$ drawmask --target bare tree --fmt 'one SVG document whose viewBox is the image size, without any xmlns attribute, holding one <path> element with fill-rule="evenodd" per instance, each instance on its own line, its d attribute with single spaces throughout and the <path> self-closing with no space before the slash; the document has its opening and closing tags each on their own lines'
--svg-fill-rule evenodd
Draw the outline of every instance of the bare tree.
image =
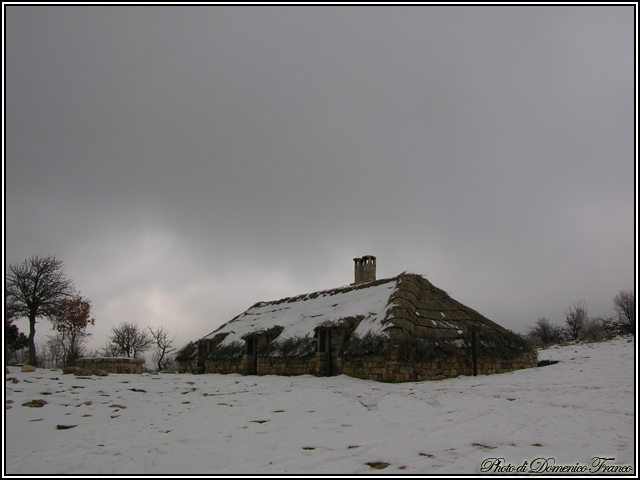
<svg viewBox="0 0 640 480">
<path fill-rule="evenodd" d="M 71 280 L 67 279 L 62 270 L 63 262 L 52 256 L 43 257 L 34 256 L 20 264 L 9 264 L 8 269 L 5 289 L 6 295 L 5 306 L 12 317 L 25 317 L 29 319 L 29 325 L 30 329 L 28 338 L 29 358 L 28 363 L 35 365 L 36 361 L 35 332 L 36 319 L 42 317 L 49 319 L 55 318 L 61 301 L 73 295 L 73 285 Z"/>
<path fill-rule="evenodd" d="M 102 356 L 100 350 L 95 348 L 92 348 L 85 350 L 83 357 L 84 358 L 97 358 Z"/>
<path fill-rule="evenodd" d="M 569 333 L 573 339 L 577 339 L 580 334 L 587 319 L 587 308 L 585 303 L 582 299 L 580 302 L 575 303 L 565 311 L 566 322 Z"/>
<path fill-rule="evenodd" d="M 46 347 L 46 343 L 42 342 L 37 342 L 36 346 L 38 354 L 37 357 L 38 365 L 45 368 L 49 366 L 51 360 L 48 351 Z"/>
<path fill-rule="evenodd" d="M 562 342 L 564 339 L 564 329 L 557 325 L 552 324 L 548 319 L 544 317 L 538 318 L 534 327 L 530 329 L 527 335 L 528 340 L 532 343 L 545 346 Z"/>
<path fill-rule="evenodd" d="M 52 366 L 56 367 L 64 364 L 65 359 L 64 355 L 65 349 L 64 351 L 61 335 L 58 331 L 54 336 L 47 336 L 48 339 L 45 344 L 48 355 L 52 363 Z"/>
<path fill-rule="evenodd" d="M 603 336 L 603 329 L 604 319 L 600 318 L 587 318 L 583 324 L 580 334 L 581 338 L 589 342 L 596 342 L 602 340 Z"/>
<path fill-rule="evenodd" d="M 153 341 L 152 349 L 153 353 L 152 361 L 156 364 L 158 372 L 159 371 L 166 369 L 170 361 L 169 355 L 177 350 L 176 349 L 173 343 L 175 339 L 175 335 L 172 339 L 169 339 L 168 333 L 162 325 L 154 331 L 152 327 L 148 327 L 151 333 Z"/>
<path fill-rule="evenodd" d="M 96 356 L 107 357 L 115 357 L 121 355 L 121 351 L 119 346 L 111 342 L 111 340 L 107 339 L 104 346 L 98 351 Z"/>
<path fill-rule="evenodd" d="M 635 293 L 631 290 L 622 290 L 613 298 L 614 308 L 618 315 L 621 323 L 625 325 L 630 333 L 635 333 Z"/>
<path fill-rule="evenodd" d="M 138 358 L 137 355 L 145 352 L 151 347 L 153 340 L 146 330 L 140 328 L 137 324 L 133 323 L 122 322 L 117 326 L 111 328 L 112 335 L 109 338 L 111 343 L 118 346 L 121 353 L 130 358 Z"/>
</svg>

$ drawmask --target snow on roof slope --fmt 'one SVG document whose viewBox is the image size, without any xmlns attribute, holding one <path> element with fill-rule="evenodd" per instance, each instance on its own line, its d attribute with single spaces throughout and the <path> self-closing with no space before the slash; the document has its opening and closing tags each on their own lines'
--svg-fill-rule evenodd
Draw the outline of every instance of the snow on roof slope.
<svg viewBox="0 0 640 480">
<path fill-rule="evenodd" d="M 285 327 L 278 340 L 314 334 L 314 329 L 321 324 L 346 318 L 360 316 L 364 317 L 355 331 L 359 336 L 369 332 L 380 332 L 383 327 L 381 322 L 385 317 L 390 296 L 397 286 L 397 278 L 392 278 L 385 281 L 379 281 L 365 288 L 361 285 L 317 292 L 274 302 L 260 302 L 202 339 L 211 339 L 220 334 L 230 332 L 219 345 L 227 345 L 241 340 L 244 335 L 266 329 L 276 325 Z"/>
</svg>

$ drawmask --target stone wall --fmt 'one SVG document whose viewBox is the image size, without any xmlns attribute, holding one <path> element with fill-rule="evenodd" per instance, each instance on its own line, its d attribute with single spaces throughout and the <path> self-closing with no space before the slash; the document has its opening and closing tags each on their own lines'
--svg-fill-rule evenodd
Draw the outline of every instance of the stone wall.
<svg viewBox="0 0 640 480">
<path fill-rule="evenodd" d="M 319 375 L 317 354 L 311 356 L 302 358 L 288 357 L 260 357 L 258 360 L 258 375 L 284 375 L 286 376 L 306 374 Z"/>
<path fill-rule="evenodd" d="M 177 369 L 178 373 L 196 373 L 196 359 L 194 356 L 194 358 L 187 361 L 185 361 L 177 362 Z"/>
<path fill-rule="evenodd" d="M 204 373 L 213 373 L 228 374 L 233 373 L 246 374 L 247 370 L 246 354 L 241 359 L 229 360 L 205 360 Z"/>
<path fill-rule="evenodd" d="M 316 375 L 318 371 L 318 360 L 315 354 L 311 356 L 302 358 L 274 357 L 258 357 L 257 362 L 257 375 L 282 375 L 287 376 L 307 374 L 312 374 Z M 214 373 L 225 374 L 236 373 L 247 375 L 253 368 L 253 356 L 244 354 L 242 358 L 231 360 L 209 360 L 205 361 L 204 373 Z M 183 362 L 179 364 L 178 373 L 198 373 L 196 361 L 193 360 L 188 362 Z"/>
<path fill-rule="evenodd" d="M 468 349 L 459 349 L 457 356 L 422 362 L 403 359 L 395 352 L 388 356 L 351 357 L 341 356 L 334 359 L 335 375 L 343 374 L 356 378 L 388 382 L 396 382 L 434 380 L 455 377 L 462 375 L 470 376 L 474 374 L 471 354 Z M 227 374 L 232 373 L 266 375 L 296 375 L 309 374 L 317 376 L 327 376 L 329 371 L 328 352 L 318 352 L 310 356 L 301 358 L 293 357 L 258 357 L 256 362 L 253 355 L 246 354 L 236 360 L 206 360 L 204 373 L 216 373 Z M 538 367 L 537 353 L 535 350 L 513 359 L 494 357 L 478 357 L 476 366 L 478 375 L 498 374 L 525 368 Z M 181 373 L 197 373 L 195 360 L 181 363 L 179 369 Z"/>
<path fill-rule="evenodd" d="M 93 372 L 101 370 L 111 373 L 142 374 L 142 367 L 145 362 L 145 359 L 138 359 L 119 357 L 104 357 L 102 358 L 81 358 L 76 360 L 76 366 L 87 370 Z"/>
<path fill-rule="evenodd" d="M 454 377 L 461 375 L 473 376 L 473 364 L 469 352 L 462 348 L 456 357 L 443 358 L 425 362 L 410 362 L 401 359 L 395 354 L 388 357 L 343 357 L 341 364 L 341 373 L 353 377 L 388 382 L 435 380 Z M 504 373 L 525 368 L 537 367 L 538 363 L 536 350 L 513 359 L 505 359 L 497 357 L 482 357 L 477 359 L 477 375 L 484 375 Z"/>
</svg>

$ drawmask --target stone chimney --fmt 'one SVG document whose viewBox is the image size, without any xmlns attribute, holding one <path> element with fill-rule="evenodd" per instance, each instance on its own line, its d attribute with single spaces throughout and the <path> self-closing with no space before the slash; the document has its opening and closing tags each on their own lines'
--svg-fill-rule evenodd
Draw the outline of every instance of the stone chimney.
<svg viewBox="0 0 640 480">
<path fill-rule="evenodd" d="M 361 258 L 354 258 L 355 266 L 355 284 L 365 283 L 376 280 L 376 257 L 374 256 L 368 255 Z"/>
</svg>

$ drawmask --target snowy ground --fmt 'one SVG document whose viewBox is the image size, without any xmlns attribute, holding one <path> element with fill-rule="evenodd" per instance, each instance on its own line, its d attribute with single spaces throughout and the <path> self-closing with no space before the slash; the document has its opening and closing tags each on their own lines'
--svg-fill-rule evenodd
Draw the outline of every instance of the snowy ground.
<svg viewBox="0 0 640 480">
<path fill-rule="evenodd" d="M 629 336 L 604 343 L 553 347 L 539 352 L 540 359 L 560 360 L 557 364 L 499 375 L 456 378 L 432 382 L 388 384 L 343 377 L 316 378 L 308 375 L 297 377 L 175 374 L 111 375 L 107 377 L 77 377 L 46 369 L 21 374 L 19 367 L 11 367 L 5 385 L 5 475 L 18 474 L 371 474 L 477 474 L 486 458 L 502 458 L 501 465 L 510 464 L 516 468 L 540 458 L 558 466 L 592 465 L 593 457 L 614 458 L 605 465 L 626 464 L 635 472 L 635 343 Z M 38 409 L 22 406 L 33 399 L 48 402 Z M 387 468 L 375 469 L 367 463 L 388 462 Z"/>
</svg>

